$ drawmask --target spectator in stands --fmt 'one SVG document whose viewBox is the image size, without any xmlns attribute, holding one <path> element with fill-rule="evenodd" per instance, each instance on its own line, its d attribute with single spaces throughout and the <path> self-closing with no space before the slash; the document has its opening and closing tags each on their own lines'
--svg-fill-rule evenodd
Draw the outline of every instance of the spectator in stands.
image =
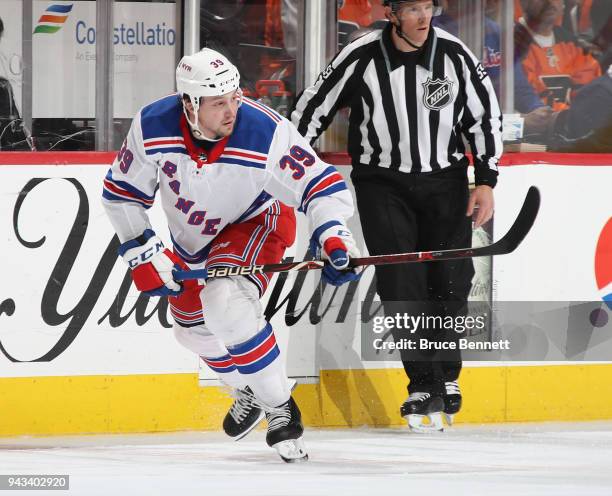
<svg viewBox="0 0 612 496">
<path fill-rule="evenodd" d="M 557 115 L 549 129 L 550 140 L 549 149 L 570 152 L 612 152 L 612 2 L 608 0 L 593 0 L 591 7 L 592 28 L 594 37 L 592 41 L 598 50 L 597 57 L 605 74 L 596 79 L 579 90 L 574 97 L 570 108 L 561 112 Z"/>
<path fill-rule="evenodd" d="M 10 81 L 4 77 L 0 76 L 0 151 L 19 150 L 29 150 L 30 148 L 26 139 L 20 116 L 14 100 L 13 90 Z M 4 27 L 2 19 L 0 17 L 0 41 L 4 32 Z"/>
<path fill-rule="evenodd" d="M 514 91 L 515 109 L 522 114 L 525 120 L 525 135 L 542 135 L 548 127 L 552 116 L 552 110 L 542 102 L 527 80 L 523 71 L 521 63 L 517 60 L 514 66 Z M 501 27 L 495 20 L 499 15 L 500 4 L 498 0 L 488 0 L 486 4 L 485 17 L 485 30 L 484 51 L 481 64 L 486 68 L 498 97 L 501 97 L 501 63 L 502 59 L 501 38 Z M 458 7 L 456 2 L 443 0 L 442 4 L 444 11 L 441 16 L 434 18 L 434 24 L 455 35 L 458 35 Z"/>
<path fill-rule="evenodd" d="M 520 0 L 524 16 L 515 24 L 515 54 L 521 61 L 527 78 L 529 82 L 545 103 L 549 104 L 555 111 L 566 110 L 569 106 L 571 92 L 601 76 L 602 72 L 594 57 L 578 46 L 575 37 L 561 27 L 556 25 L 564 10 L 563 0 Z"/>
<path fill-rule="evenodd" d="M 605 74 L 579 90 L 574 98 L 570 108 L 559 113 L 554 120 L 551 127 L 549 149 L 554 151 L 588 153 L 592 152 L 608 153 L 612 152 L 612 65 Z"/>
</svg>

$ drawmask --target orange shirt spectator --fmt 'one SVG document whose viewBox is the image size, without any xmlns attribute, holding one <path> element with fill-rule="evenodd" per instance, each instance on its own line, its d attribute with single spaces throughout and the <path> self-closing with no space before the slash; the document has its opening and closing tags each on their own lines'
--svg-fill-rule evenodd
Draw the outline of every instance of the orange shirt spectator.
<svg viewBox="0 0 612 496">
<path fill-rule="evenodd" d="M 545 103 L 558 112 L 569 107 L 571 92 L 579 87 L 589 83 L 601 75 L 601 69 L 595 58 L 578 45 L 575 37 L 557 24 L 558 19 L 564 15 L 564 0 L 521 0 L 521 5 L 524 15 L 515 25 L 515 56 L 521 60 L 525 74 L 529 82 Z"/>
<path fill-rule="evenodd" d="M 557 98 L 551 102 L 551 91 L 545 82 L 547 76 L 568 76 L 571 82 L 571 89 L 575 89 L 592 81 L 601 75 L 601 69 L 595 58 L 577 45 L 574 37 L 561 28 L 555 27 L 553 31 L 554 41 L 540 44 L 531 32 L 522 33 L 522 38 L 531 39 L 531 43 L 523 49 L 523 58 L 522 63 L 527 79 L 546 104 L 552 104 L 553 110 L 562 110 L 569 107 L 569 99 Z M 529 29 L 519 23 L 515 31 L 525 31 Z"/>
</svg>

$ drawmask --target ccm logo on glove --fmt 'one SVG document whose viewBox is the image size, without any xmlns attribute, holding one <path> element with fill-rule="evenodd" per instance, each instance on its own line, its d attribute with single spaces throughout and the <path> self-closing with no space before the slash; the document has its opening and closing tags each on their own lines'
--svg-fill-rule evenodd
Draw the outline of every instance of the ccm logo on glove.
<svg viewBox="0 0 612 496">
<path fill-rule="evenodd" d="M 172 271 L 176 269 L 182 270 L 180 259 L 173 253 L 164 247 L 163 243 L 152 230 L 148 229 L 142 235 L 121 245 L 118 251 L 130 268 L 132 277 L 137 289 L 150 296 L 175 296 L 181 293 L 183 287 L 173 279 Z"/>
<path fill-rule="evenodd" d="M 132 269 L 152 258 L 156 254 L 164 249 L 164 245 L 158 237 L 156 242 L 148 248 L 144 252 L 139 254 L 135 257 L 127 261 L 129 267 Z"/>
</svg>

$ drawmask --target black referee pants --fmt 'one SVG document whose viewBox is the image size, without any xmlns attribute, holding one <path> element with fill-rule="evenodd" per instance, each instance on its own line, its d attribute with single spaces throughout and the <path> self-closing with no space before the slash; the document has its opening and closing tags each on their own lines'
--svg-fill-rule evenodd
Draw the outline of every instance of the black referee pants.
<svg viewBox="0 0 612 496">
<path fill-rule="evenodd" d="M 369 253 L 374 255 L 471 247 L 472 228 L 471 219 L 465 215 L 469 197 L 469 190 L 466 167 L 459 167 L 427 175 L 403 173 L 377 167 L 360 166 L 353 169 L 352 175 L 363 233 Z M 474 273 L 472 259 L 376 266 L 377 290 L 387 316 L 398 314 L 455 316 L 464 312 Z M 462 366 L 460 350 L 442 351 L 433 350 L 402 352 L 403 365 L 410 382 L 408 388 L 409 393 L 421 391 L 444 394 L 444 381 L 452 381 L 458 378 Z M 404 329 L 393 329 L 392 333 L 396 343 L 401 337 L 424 338 L 430 341 L 456 341 L 459 336 L 451 329 L 437 329 L 430 327 L 411 334 Z"/>
</svg>

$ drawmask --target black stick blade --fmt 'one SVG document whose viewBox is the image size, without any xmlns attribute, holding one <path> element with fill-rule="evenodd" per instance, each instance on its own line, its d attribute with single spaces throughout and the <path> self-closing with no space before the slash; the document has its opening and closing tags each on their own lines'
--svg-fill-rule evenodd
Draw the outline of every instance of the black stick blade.
<svg viewBox="0 0 612 496">
<path fill-rule="evenodd" d="M 413 263 L 460 259 L 464 258 L 507 254 L 515 250 L 531 229 L 538 214 L 540 203 L 540 194 L 537 187 L 531 186 L 528 191 L 520 211 L 509 231 L 498 241 L 490 245 L 476 248 L 453 249 L 439 251 L 419 252 L 373 256 L 351 259 L 351 267 L 360 266 L 405 263 Z"/>
<path fill-rule="evenodd" d="M 536 186 L 531 186 L 528 191 L 522 207 L 513 224 L 506 234 L 500 240 L 486 248 L 491 248 L 490 254 L 495 255 L 507 254 L 515 250 L 520 244 L 532 228 L 539 211 L 541 198 L 539 190 Z"/>
</svg>

